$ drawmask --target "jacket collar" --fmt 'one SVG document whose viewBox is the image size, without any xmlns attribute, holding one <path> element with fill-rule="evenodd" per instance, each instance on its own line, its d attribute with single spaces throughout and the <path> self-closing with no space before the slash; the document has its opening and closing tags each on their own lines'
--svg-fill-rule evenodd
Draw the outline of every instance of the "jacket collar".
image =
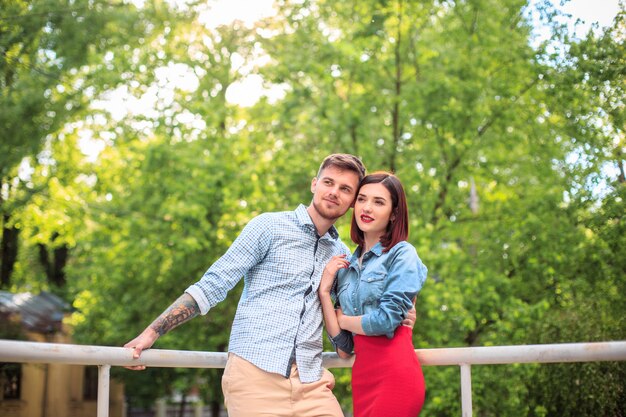
<svg viewBox="0 0 626 417">
<path fill-rule="evenodd" d="M 360 247 L 355 250 L 350 259 L 350 266 L 358 267 L 358 260 L 361 255 L 361 252 L 362 248 Z M 370 249 L 371 250 L 367 253 L 371 253 L 379 258 L 383 253 L 384 248 L 380 242 L 380 241 Z"/>
</svg>

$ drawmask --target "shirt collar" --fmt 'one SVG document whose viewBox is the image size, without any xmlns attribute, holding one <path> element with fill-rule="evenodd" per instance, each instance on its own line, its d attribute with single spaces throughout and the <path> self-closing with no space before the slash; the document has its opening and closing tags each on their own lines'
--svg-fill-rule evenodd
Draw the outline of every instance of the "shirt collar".
<svg viewBox="0 0 626 417">
<path fill-rule="evenodd" d="M 381 256 L 383 252 L 383 247 L 380 241 L 375 244 L 375 246 L 371 248 L 370 252 L 371 252 L 377 256 Z M 361 253 L 362 247 L 358 247 L 355 251 L 353 255 L 353 258 L 357 258 L 361 256 Z"/>
<path fill-rule="evenodd" d="M 295 213 L 296 217 L 300 223 L 300 224 L 304 226 L 309 226 L 317 235 L 317 230 L 307 210 L 306 206 L 301 204 L 296 208 Z M 328 231 L 322 238 L 331 238 L 336 241 L 339 237 L 338 231 L 336 229 L 333 224 Z"/>
<path fill-rule="evenodd" d="M 356 268 L 358 265 L 358 260 L 361 255 L 361 247 L 360 247 L 355 250 L 350 259 L 350 266 L 354 266 Z M 376 245 L 369 251 L 373 254 L 379 257 L 383 254 L 384 249 L 380 241 L 376 243 Z"/>
<path fill-rule="evenodd" d="M 381 256 L 383 252 L 383 248 L 384 249 L 380 241 L 376 243 L 376 244 L 370 251 L 377 256 Z"/>
</svg>

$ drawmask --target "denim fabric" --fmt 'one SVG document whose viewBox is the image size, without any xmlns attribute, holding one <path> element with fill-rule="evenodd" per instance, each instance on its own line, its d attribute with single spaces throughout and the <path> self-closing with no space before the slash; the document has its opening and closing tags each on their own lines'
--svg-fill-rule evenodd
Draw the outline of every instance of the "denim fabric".
<svg viewBox="0 0 626 417">
<path fill-rule="evenodd" d="M 338 274 L 337 296 L 343 312 L 347 315 L 354 316 L 362 316 L 361 322 L 365 335 L 385 335 L 390 338 L 412 307 L 414 297 L 419 293 L 426 279 L 427 269 L 420 259 L 414 247 L 405 240 L 397 244 L 387 252 L 383 254 L 383 248 L 379 241 L 363 258 L 363 265 L 359 266 L 358 259 L 360 255 L 360 247 L 350 258 L 349 268 L 340 270 Z"/>
</svg>

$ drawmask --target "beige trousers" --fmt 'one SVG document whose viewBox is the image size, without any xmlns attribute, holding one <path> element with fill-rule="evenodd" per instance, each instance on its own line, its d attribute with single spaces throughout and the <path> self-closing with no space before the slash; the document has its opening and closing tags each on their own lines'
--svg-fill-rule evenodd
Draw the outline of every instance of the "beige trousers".
<svg viewBox="0 0 626 417">
<path fill-rule="evenodd" d="M 331 393 L 335 383 L 334 376 L 325 368 L 321 379 L 312 383 L 301 383 L 296 365 L 292 366 L 290 378 L 264 371 L 247 361 L 229 352 L 228 359 L 222 379 L 222 388 L 229 417 L 267 417 L 271 416 L 284 417 L 344 417 L 336 397 Z"/>
</svg>

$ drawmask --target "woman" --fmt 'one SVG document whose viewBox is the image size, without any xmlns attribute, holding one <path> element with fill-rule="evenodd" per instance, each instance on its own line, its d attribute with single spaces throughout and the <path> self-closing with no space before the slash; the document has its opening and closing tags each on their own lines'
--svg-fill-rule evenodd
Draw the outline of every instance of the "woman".
<svg viewBox="0 0 626 417">
<path fill-rule="evenodd" d="M 327 332 L 341 357 L 349 357 L 353 346 L 356 357 L 352 371 L 353 417 L 418 417 L 424 401 L 425 391 L 424 377 L 412 343 L 412 329 L 401 324 L 426 278 L 427 270 L 419 258 L 414 247 L 406 241 L 408 237 L 408 212 L 404 190 L 398 178 L 387 172 L 376 172 L 365 177 L 360 183 L 354 207 L 351 229 L 351 238 L 359 246 L 349 260 L 339 256 L 332 258 L 325 268 L 318 292 L 322 305 Z M 337 299 L 342 309 L 336 309 L 330 296 L 335 277 L 337 276 Z"/>
</svg>

